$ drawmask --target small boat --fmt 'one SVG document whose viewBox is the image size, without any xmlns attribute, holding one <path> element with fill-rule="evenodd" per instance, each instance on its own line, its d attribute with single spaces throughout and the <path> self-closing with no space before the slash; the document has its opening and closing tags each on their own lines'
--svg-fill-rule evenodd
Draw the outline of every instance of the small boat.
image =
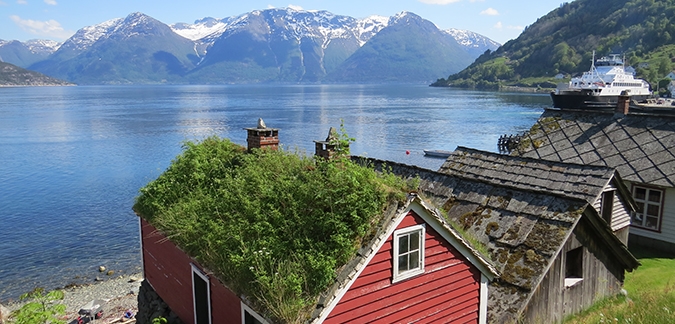
<svg viewBox="0 0 675 324">
<path fill-rule="evenodd" d="M 645 100 L 651 96 L 650 84 L 643 79 L 635 79 L 632 73 L 626 72 L 624 61 L 617 53 L 596 60 L 594 51 L 590 70 L 579 77 L 572 78 L 568 84 L 560 84 L 551 94 L 553 107 L 564 109 L 599 109 L 606 110 L 613 109 L 617 106 L 618 98 L 622 92 L 630 96 L 632 100 L 640 102 Z"/>
<path fill-rule="evenodd" d="M 424 149 L 426 150 L 423 150 L 426 156 L 432 157 L 445 158 L 449 157 L 453 152 L 452 151 L 440 150 L 430 150 Z"/>
</svg>

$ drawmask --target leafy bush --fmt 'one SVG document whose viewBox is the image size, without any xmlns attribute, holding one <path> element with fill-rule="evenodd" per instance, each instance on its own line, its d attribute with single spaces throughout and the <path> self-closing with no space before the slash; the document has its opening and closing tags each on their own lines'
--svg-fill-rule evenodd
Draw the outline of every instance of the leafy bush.
<svg viewBox="0 0 675 324">
<path fill-rule="evenodd" d="M 141 189 L 134 208 L 136 212 L 162 231 L 185 251 L 215 272 L 231 289 L 265 306 L 269 317 L 288 323 L 304 320 L 309 314 L 317 296 L 334 282 L 337 270 L 351 258 L 364 241 L 370 238 L 389 199 L 404 199 L 408 184 L 392 175 L 379 175 L 371 169 L 357 165 L 345 157 L 331 160 L 315 159 L 287 152 L 255 149 L 250 153 L 228 140 L 211 137 L 199 143 L 187 142 L 184 146 L 184 152 L 176 158 L 164 173 Z M 348 140 L 347 136 L 340 136 L 340 140 Z"/>
<path fill-rule="evenodd" d="M 37 288 L 32 291 L 19 296 L 21 301 L 28 300 L 20 309 L 11 314 L 10 323 L 17 324 L 31 324 L 52 323 L 54 324 L 65 323 L 65 321 L 59 319 L 59 317 L 65 315 L 66 306 L 55 302 L 64 298 L 64 293 L 60 290 L 55 290 L 45 294 L 44 288 Z"/>
</svg>

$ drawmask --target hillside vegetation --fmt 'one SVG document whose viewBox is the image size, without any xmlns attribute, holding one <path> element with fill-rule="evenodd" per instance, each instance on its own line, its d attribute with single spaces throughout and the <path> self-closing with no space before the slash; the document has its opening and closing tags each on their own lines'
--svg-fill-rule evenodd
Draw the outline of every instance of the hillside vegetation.
<svg viewBox="0 0 675 324">
<path fill-rule="evenodd" d="M 74 85 L 66 81 L 55 79 L 34 71 L 27 70 L 8 63 L 0 62 L 0 86 L 33 86 L 56 85 Z"/>
<path fill-rule="evenodd" d="M 541 86 L 553 86 L 560 81 L 552 78 L 561 72 L 568 78 L 589 69 L 593 50 L 600 56 L 615 53 L 624 54 L 628 64 L 636 67 L 636 76 L 646 79 L 656 88 L 656 83 L 674 68 L 675 48 L 672 44 L 675 36 L 675 0 L 656 1 L 652 0 L 608 0 L 604 1 L 579 0 L 565 3 L 526 28 L 518 38 L 508 42 L 494 52 L 486 52 L 466 69 L 445 79 L 440 79 L 432 85 L 441 86 L 447 85 L 492 88 L 502 85 Z M 544 81 L 537 79 L 536 83 L 529 83 L 528 79 L 546 77 Z"/>
</svg>

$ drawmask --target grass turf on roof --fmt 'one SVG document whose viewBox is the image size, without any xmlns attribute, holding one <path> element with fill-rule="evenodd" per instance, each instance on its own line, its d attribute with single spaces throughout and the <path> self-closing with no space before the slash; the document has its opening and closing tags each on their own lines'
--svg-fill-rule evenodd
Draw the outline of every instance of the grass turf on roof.
<svg viewBox="0 0 675 324">
<path fill-rule="evenodd" d="M 136 212 L 160 230 L 187 253 L 214 272 L 228 287 L 252 301 L 267 317 L 280 322 L 302 322 L 310 313 L 318 295 L 332 284 L 338 271 L 374 233 L 387 202 L 393 199 L 403 201 L 409 188 L 403 180 L 391 174 L 379 174 L 370 168 L 358 165 L 345 158 L 328 161 L 281 151 L 255 150 L 251 153 L 228 140 L 211 137 L 199 143 L 186 142 L 183 153 L 176 158 L 164 173 L 141 189 L 134 206 Z"/>
</svg>

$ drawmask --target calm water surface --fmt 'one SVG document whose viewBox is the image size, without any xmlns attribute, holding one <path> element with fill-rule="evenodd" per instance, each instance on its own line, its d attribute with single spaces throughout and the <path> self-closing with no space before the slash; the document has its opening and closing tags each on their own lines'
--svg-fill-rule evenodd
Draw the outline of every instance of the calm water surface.
<svg viewBox="0 0 675 324">
<path fill-rule="evenodd" d="M 257 85 L 253 86 L 115 86 L 0 88 L 0 303 L 38 286 L 54 288 L 70 283 L 89 282 L 98 275 L 97 267 L 102 264 L 118 273 L 140 272 L 139 231 L 138 219 L 131 209 L 139 188 L 159 175 L 181 151 L 181 142 L 216 135 L 246 145 L 244 127 L 254 127 L 261 116 L 269 127 L 280 128 L 280 141 L 285 149 L 313 153 L 315 140 L 324 140 L 331 126 L 338 127 L 342 119 L 348 134 L 356 139 L 351 153 L 437 169 L 444 160 L 424 157 L 422 149 L 454 150 L 457 145 L 494 151 L 499 135 L 522 132 L 530 127 L 550 101 L 547 95 L 501 93 L 432 88 L 422 85 Z"/>
</svg>

